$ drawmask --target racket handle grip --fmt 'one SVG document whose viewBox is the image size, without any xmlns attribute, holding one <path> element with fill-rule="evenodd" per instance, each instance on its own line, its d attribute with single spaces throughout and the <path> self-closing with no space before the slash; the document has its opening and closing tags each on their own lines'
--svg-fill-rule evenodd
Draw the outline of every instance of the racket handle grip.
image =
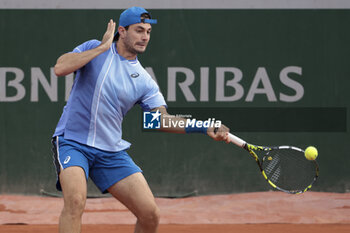
<svg viewBox="0 0 350 233">
<path fill-rule="evenodd" d="M 242 148 L 244 148 L 244 147 L 246 143 L 245 141 L 238 137 L 230 133 L 229 132 L 228 136 L 231 143 L 233 143 Z"/>
</svg>

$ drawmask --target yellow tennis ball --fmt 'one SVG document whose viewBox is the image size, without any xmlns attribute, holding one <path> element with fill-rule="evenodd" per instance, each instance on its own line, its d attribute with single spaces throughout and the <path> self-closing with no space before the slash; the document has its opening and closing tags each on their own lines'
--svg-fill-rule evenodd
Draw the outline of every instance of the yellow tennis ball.
<svg viewBox="0 0 350 233">
<path fill-rule="evenodd" d="M 305 151 L 305 155 L 306 159 L 311 160 L 315 160 L 317 158 L 318 154 L 318 152 L 316 148 L 312 146 L 308 146 L 310 147 L 307 147 Z"/>
</svg>

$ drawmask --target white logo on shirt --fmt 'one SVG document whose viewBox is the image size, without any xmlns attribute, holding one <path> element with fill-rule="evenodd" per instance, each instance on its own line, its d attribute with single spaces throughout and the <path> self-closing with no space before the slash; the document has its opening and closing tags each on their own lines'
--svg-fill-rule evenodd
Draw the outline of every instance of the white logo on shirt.
<svg viewBox="0 0 350 233">
<path fill-rule="evenodd" d="M 64 161 L 64 164 L 66 164 L 70 161 L 71 157 L 69 156 L 67 156 Z"/>
</svg>

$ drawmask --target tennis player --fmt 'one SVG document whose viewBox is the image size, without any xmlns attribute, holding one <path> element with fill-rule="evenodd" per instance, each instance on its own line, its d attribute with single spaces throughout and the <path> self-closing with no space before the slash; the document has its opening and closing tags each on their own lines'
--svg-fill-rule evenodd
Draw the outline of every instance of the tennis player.
<svg viewBox="0 0 350 233">
<path fill-rule="evenodd" d="M 74 84 L 68 101 L 54 133 L 52 141 L 55 161 L 58 177 L 56 187 L 63 192 L 64 206 L 59 219 L 59 233 L 77 233 L 81 231 L 81 220 L 86 201 L 87 191 L 87 180 L 89 176 L 103 194 L 108 192 L 126 206 L 137 218 L 135 232 L 156 232 L 159 221 L 159 210 L 155 202 L 154 197 L 140 169 L 133 161 L 126 151 L 130 147 L 130 143 L 122 139 L 122 122 L 125 115 L 135 104 L 139 104 L 144 111 L 159 111 L 163 117 L 168 116 L 166 109 L 166 103 L 156 83 L 141 65 L 137 58 L 138 54 L 144 53 L 150 39 L 152 25 L 157 23 L 157 19 L 152 19 L 150 13 L 141 7 L 133 7 L 125 10 L 120 16 L 118 30 L 115 34 L 116 23 L 110 20 L 102 41 L 90 40 L 76 47 L 72 52 L 64 54 L 58 58 L 55 68 L 56 76 L 63 76 L 75 72 Z M 177 133 L 206 133 L 215 140 L 228 140 L 228 129 L 223 124 L 215 134 L 213 128 L 195 127 L 182 128 L 178 127 L 162 128 L 160 130 Z"/>
</svg>

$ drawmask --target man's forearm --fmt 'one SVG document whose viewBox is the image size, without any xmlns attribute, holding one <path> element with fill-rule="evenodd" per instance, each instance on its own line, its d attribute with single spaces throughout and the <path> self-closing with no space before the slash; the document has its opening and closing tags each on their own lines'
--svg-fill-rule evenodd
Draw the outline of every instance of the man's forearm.
<svg viewBox="0 0 350 233">
<path fill-rule="evenodd" d="M 161 118 L 161 126 L 160 130 L 164 132 L 177 133 L 185 133 L 185 128 L 186 120 L 187 119 L 174 116 L 175 115 L 164 114 Z"/>
<path fill-rule="evenodd" d="M 59 57 L 55 66 L 54 69 L 56 76 L 64 76 L 73 72 L 79 69 L 84 66 L 93 59 L 102 53 L 106 51 L 104 47 L 99 46 L 95 48 L 81 53 L 68 53 L 64 54 L 60 57 Z"/>
<path fill-rule="evenodd" d="M 208 135 L 212 138 L 217 141 L 226 141 L 228 144 L 229 140 L 228 133 L 230 129 L 222 124 L 218 127 L 214 126 L 206 127 L 203 125 L 197 125 L 195 120 L 193 121 L 191 119 L 191 123 L 188 127 L 186 124 L 187 119 L 168 114 L 166 108 L 163 106 L 156 108 L 152 109 L 151 112 L 159 111 L 161 114 L 161 128 L 158 130 L 173 133 L 183 133 L 181 134 L 190 133 L 200 133 Z"/>
</svg>

